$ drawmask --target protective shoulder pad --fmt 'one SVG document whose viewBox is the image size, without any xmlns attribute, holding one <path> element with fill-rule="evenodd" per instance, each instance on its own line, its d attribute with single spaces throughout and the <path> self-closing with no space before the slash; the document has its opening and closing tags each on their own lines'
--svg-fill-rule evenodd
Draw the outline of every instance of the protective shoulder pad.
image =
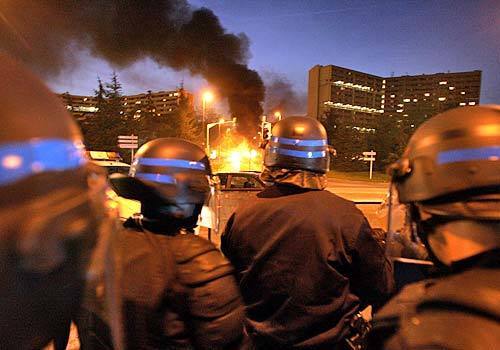
<svg viewBox="0 0 500 350">
<path fill-rule="evenodd" d="M 465 349 L 469 350 L 492 349 L 496 349 L 500 343 L 500 324 L 493 320 L 464 312 L 442 309 L 444 310 L 431 310 L 412 315 L 406 315 L 401 319 L 400 326 L 396 334 L 385 343 L 384 349 L 388 350 L 405 349 Z"/>
<path fill-rule="evenodd" d="M 233 269 L 231 265 L 217 248 L 210 242 L 200 237 L 190 234 L 183 234 L 170 237 L 170 246 L 174 254 L 175 260 L 177 264 L 177 271 L 180 281 L 187 286 L 191 286 L 208 282 L 233 273 Z"/>
<path fill-rule="evenodd" d="M 469 312 L 474 312 L 495 319 L 500 323 L 500 270 L 491 268 L 476 268 L 448 278 L 440 280 L 436 284 L 429 288 L 418 305 L 418 309 L 425 309 L 439 307 L 445 307 L 461 309 L 465 309 Z"/>
</svg>

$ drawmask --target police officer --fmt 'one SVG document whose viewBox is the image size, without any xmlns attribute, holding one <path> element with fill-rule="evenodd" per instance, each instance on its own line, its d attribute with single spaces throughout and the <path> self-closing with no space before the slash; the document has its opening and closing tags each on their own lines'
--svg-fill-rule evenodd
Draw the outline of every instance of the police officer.
<svg viewBox="0 0 500 350">
<path fill-rule="evenodd" d="M 98 254 L 95 249 L 97 242 L 110 241 L 105 237 L 114 221 L 108 218 L 104 193 L 107 176 L 87 163 L 80 132 L 72 119 L 56 96 L 33 75 L 9 58 L 0 54 L 0 99 L 2 103 L 0 110 L 2 124 L 0 134 L 0 349 L 39 349 L 56 340 L 56 347 L 65 348 L 70 322 L 78 308 L 87 278 L 97 278 L 96 263 L 90 270 L 92 256 L 99 260 L 105 260 L 106 247 L 99 245 Z"/>
<path fill-rule="evenodd" d="M 243 323 L 244 313 L 240 295 L 234 278 L 232 266 L 211 243 L 193 234 L 201 209 L 209 194 L 209 176 L 211 172 L 209 161 L 202 149 L 191 142 L 173 138 L 161 138 L 146 143 L 138 151 L 130 170 L 129 176 L 117 175 L 110 179 L 118 195 L 141 202 L 141 214 L 128 219 L 118 238 L 122 277 L 121 285 L 124 302 L 124 325 L 127 349 L 235 349 L 243 344 Z M 109 340 L 106 322 L 93 312 L 89 313 L 80 321 L 83 348 L 109 348 Z"/>
<path fill-rule="evenodd" d="M 272 136 L 265 149 L 264 170 L 260 177 L 270 186 L 257 195 L 256 200 L 239 207 L 230 218 L 222 238 L 222 250 L 237 270 L 240 287 L 246 306 L 247 318 L 246 326 L 254 347 L 260 349 L 341 349 L 347 346 L 345 340 L 359 330 L 352 330 L 350 324 L 358 323 L 359 317 L 356 313 L 370 303 L 376 307 L 386 300 L 392 287 L 391 266 L 384 254 L 384 247 L 376 240 L 366 219 L 353 203 L 325 190 L 329 159 L 326 131 L 317 120 L 306 117 L 290 117 L 278 122 L 272 129 Z"/>
<path fill-rule="evenodd" d="M 373 336 L 373 348 L 400 349 L 495 349 L 500 347 L 500 165 L 500 106 L 478 106 L 453 109 L 438 115 L 422 124 L 411 138 L 402 159 L 389 168 L 401 202 L 408 205 L 413 228 L 424 243 L 435 264 L 443 275 L 439 277 L 407 286 L 376 315 Z"/>
</svg>

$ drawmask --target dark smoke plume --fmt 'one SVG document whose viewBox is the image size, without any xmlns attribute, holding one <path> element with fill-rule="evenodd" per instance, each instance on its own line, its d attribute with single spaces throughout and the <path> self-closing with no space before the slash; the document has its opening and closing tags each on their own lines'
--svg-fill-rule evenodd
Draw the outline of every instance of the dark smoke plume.
<svg viewBox="0 0 500 350">
<path fill-rule="evenodd" d="M 43 75 L 56 75 L 71 67 L 77 61 L 71 58 L 75 47 L 88 48 L 94 56 L 102 58 L 116 66 L 125 67 L 148 56 L 159 64 L 177 69 L 188 69 L 192 74 L 201 75 L 209 82 L 218 88 L 220 94 L 227 97 L 232 114 L 239 119 L 241 130 L 255 130 L 262 111 L 261 103 L 264 97 L 264 85 L 257 72 L 248 68 L 246 64 L 248 57 L 248 38 L 243 34 L 228 34 L 211 10 L 204 8 L 193 10 L 185 0 L 69 0 L 65 1 L 49 0 L 40 1 L 24 0 L 1 0 L 0 5 L 0 49 L 20 58 Z"/>
<path fill-rule="evenodd" d="M 264 78 L 266 85 L 266 97 L 264 106 L 265 114 L 272 117 L 275 111 L 280 111 L 283 116 L 302 115 L 306 115 L 307 103 L 307 98 L 305 94 L 302 94 L 295 91 L 290 81 L 284 77 L 278 74 L 270 72 L 264 73 Z"/>
</svg>

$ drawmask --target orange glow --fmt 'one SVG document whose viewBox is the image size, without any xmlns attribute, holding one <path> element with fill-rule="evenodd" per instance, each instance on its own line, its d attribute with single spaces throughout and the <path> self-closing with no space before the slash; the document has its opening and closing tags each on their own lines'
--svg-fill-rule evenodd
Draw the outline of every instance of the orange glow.
<svg viewBox="0 0 500 350">
<path fill-rule="evenodd" d="M 215 172 L 255 171 L 262 171 L 263 155 L 262 151 L 256 145 L 252 145 L 247 139 L 240 135 L 231 132 L 227 132 L 215 143 L 213 148 L 217 150 L 217 158 L 210 161 Z"/>
<path fill-rule="evenodd" d="M 208 103 L 212 102 L 214 98 L 214 94 L 210 91 L 205 91 L 202 96 L 203 101 L 207 103 L 208 101 Z"/>
</svg>

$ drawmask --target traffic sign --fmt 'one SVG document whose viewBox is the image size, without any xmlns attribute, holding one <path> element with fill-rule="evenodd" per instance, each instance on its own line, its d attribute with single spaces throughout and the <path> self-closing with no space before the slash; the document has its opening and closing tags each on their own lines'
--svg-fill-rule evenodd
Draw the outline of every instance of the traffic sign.
<svg viewBox="0 0 500 350">
<path fill-rule="evenodd" d="M 136 149 L 138 148 L 138 144 L 119 144 L 118 147 L 124 149 Z"/>
<path fill-rule="evenodd" d="M 118 138 L 118 140 L 138 140 L 138 136 L 136 135 L 119 135 Z"/>
<path fill-rule="evenodd" d="M 372 150 L 373 151 L 368 151 L 361 153 L 365 156 L 375 156 L 376 154 L 376 152 Z"/>
<path fill-rule="evenodd" d="M 373 157 L 365 157 L 364 156 L 363 161 L 375 161 L 375 158 Z"/>
</svg>

